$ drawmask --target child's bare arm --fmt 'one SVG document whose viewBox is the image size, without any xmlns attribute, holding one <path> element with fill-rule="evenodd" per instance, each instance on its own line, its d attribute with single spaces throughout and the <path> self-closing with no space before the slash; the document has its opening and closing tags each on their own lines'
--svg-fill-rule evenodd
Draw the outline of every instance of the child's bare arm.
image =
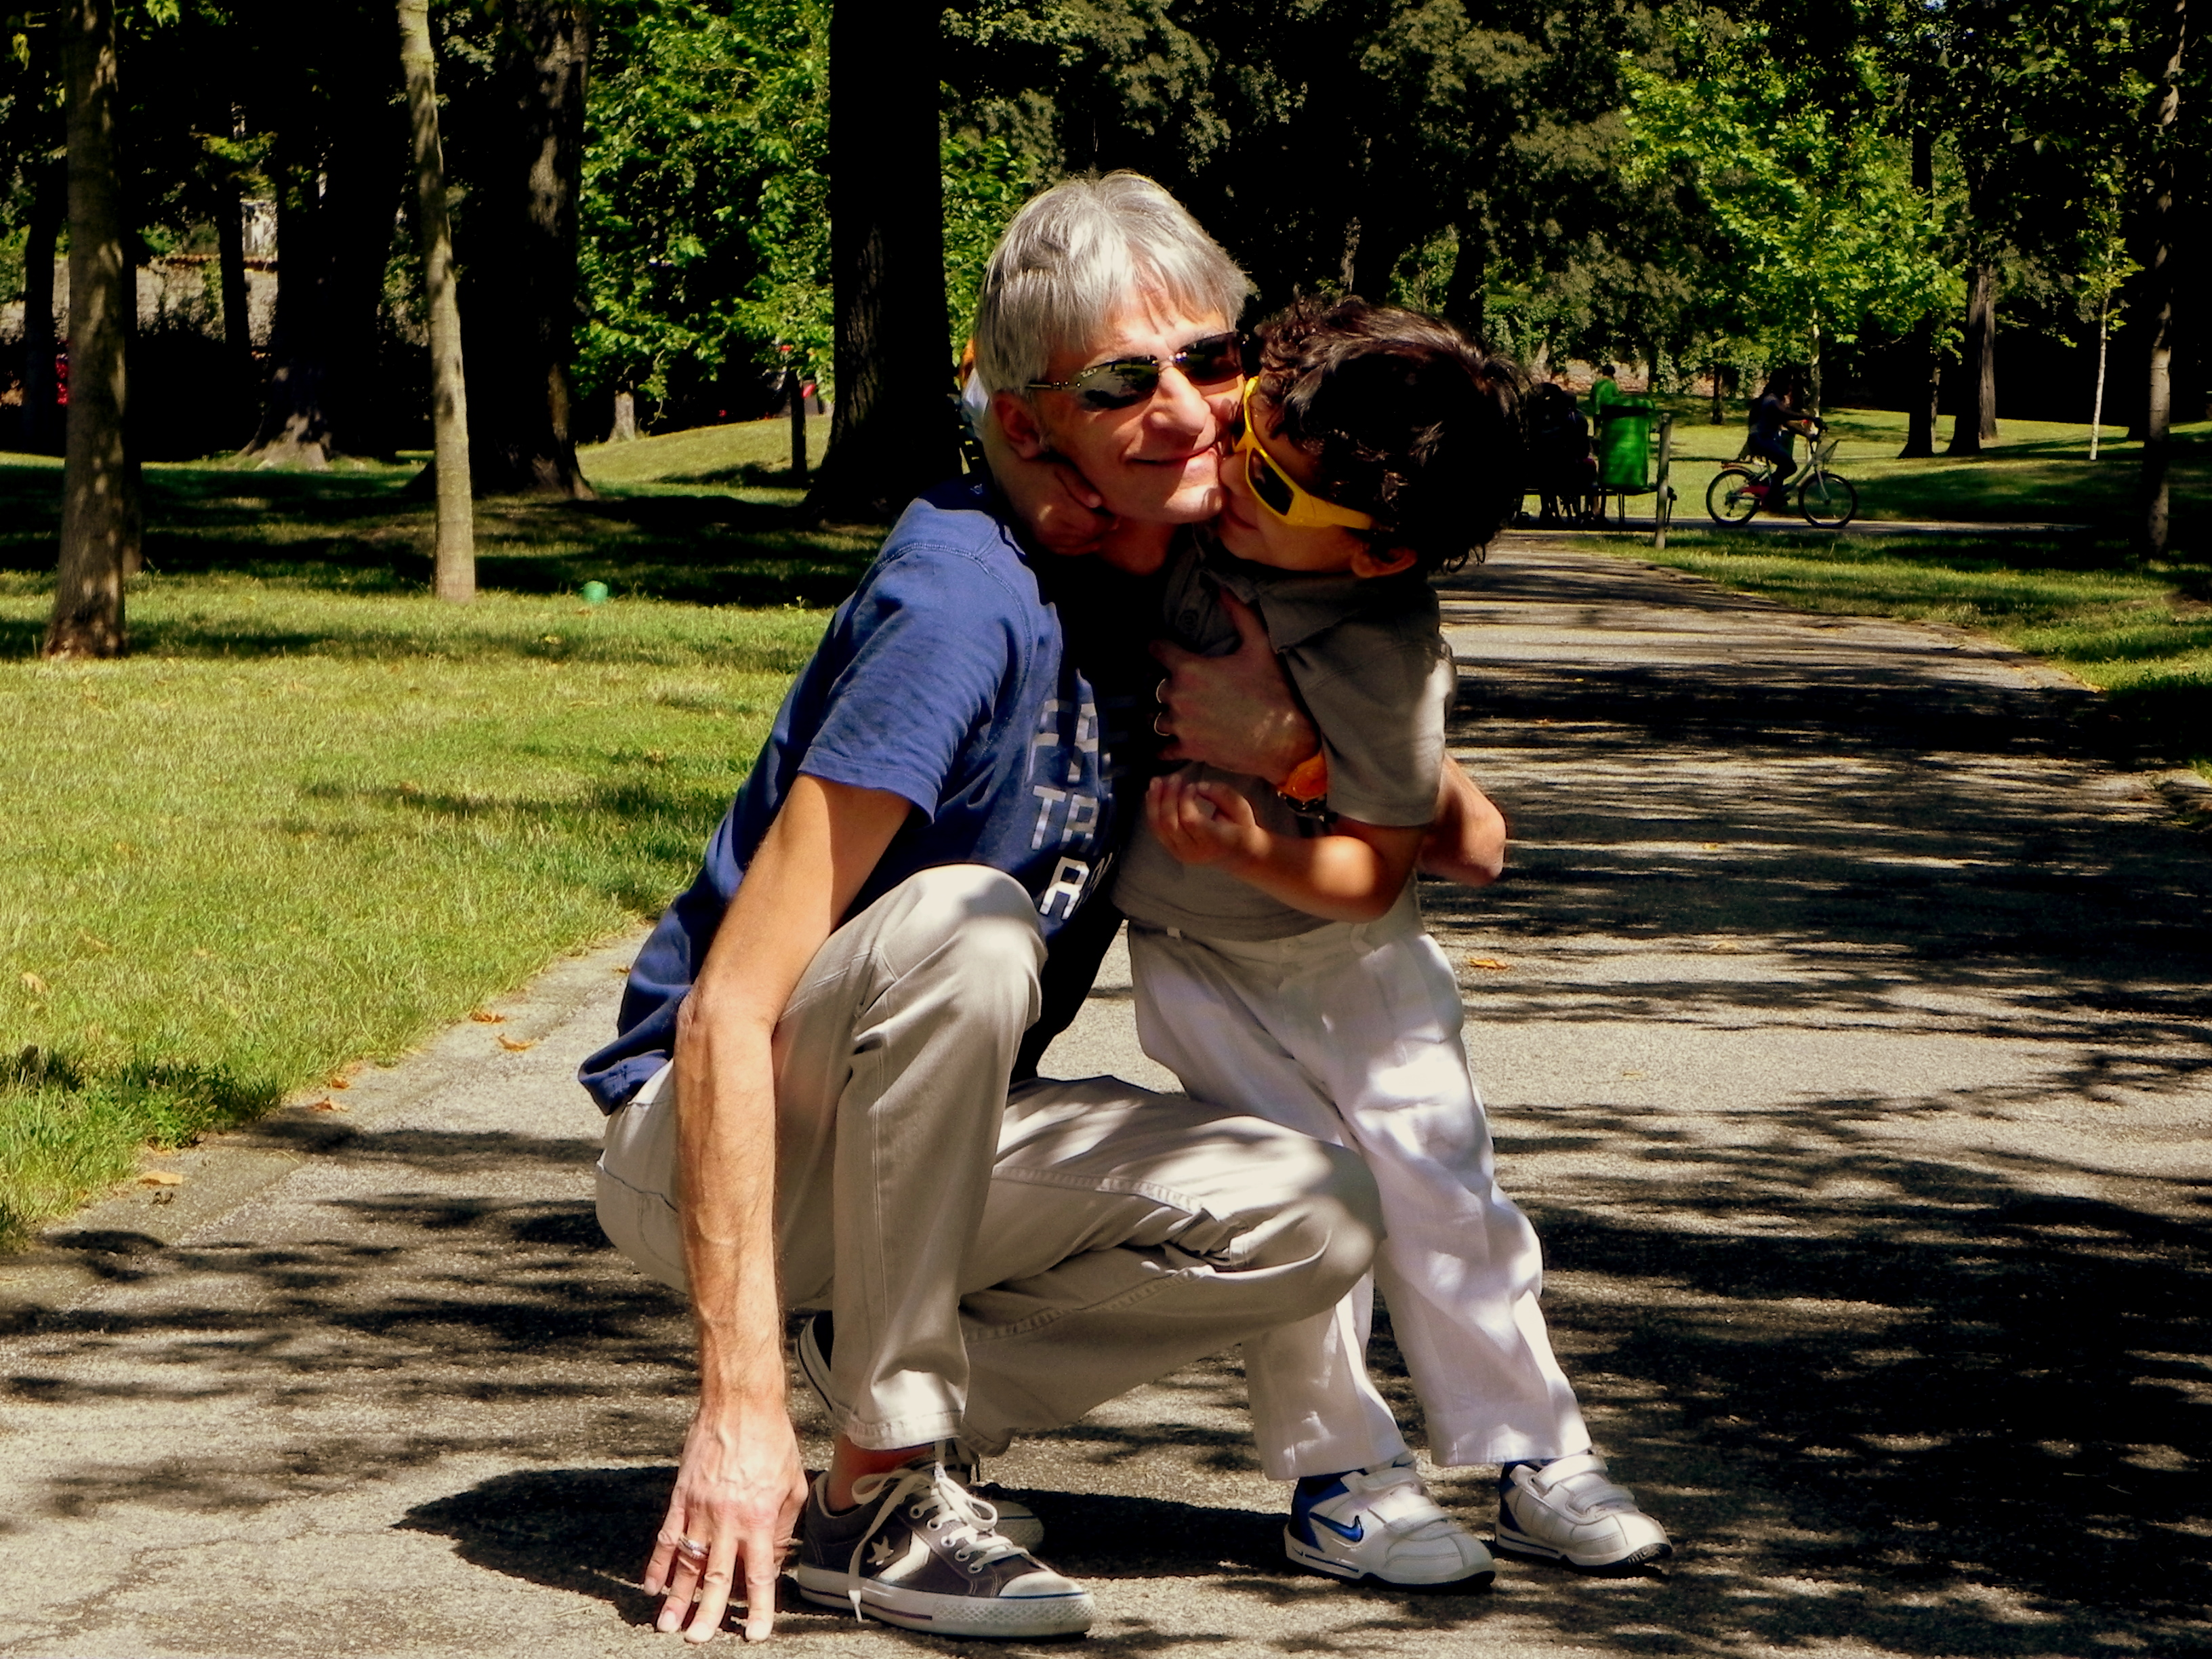
<svg viewBox="0 0 2212 1659">
<path fill-rule="evenodd" d="M 1340 817 L 1332 834 L 1310 838 L 1276 835 L 1258 825 L 1248 801 L 1236 789 L 1178 774 L 1155 779 L 1146 795 L 1147 821 L 1162 844 L 1181 862 L 1218 866 L 1295 908 L 1335 921 L 1365 922 L 1383 915 L 1394 904 L 1410 875 L 1425 833 L 1423 827 L 1378 827 Z"/>
<path fill-rule="evenodd" d="M 1038 544 L 1052 553 L 1072 556 L 1097 552 L 1106 533 L 1116 524 L 1114 515 L 1103 511 L 1103 499 L 1077 469 L 1047 452 L 1025 459 L 1006 436 L 993 410 L 979 424 L 979 434 L 992 475 L 1018 516 L 1028 526 Z"/>
</svg>

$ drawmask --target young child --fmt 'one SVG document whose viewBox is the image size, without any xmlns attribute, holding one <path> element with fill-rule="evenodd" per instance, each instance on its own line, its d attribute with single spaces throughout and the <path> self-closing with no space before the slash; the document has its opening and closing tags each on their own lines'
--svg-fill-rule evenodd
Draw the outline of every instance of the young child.
<svg viewBox="0 0 2212 1659">
<path fill-rule="evenodd" d="M 1320 735 L 1322 753 L 1276 791 L 1260 780 L 1194 768 L 1154 781 L 1114 896 L 1129 920 L 1140 1041 L 1200 1100 L 1243 1109 L 1361 1152 L 1377 1176 L 1389 1236 L 1376 1267 L 1440 1465 L 1502 1464 L 1500 1547 L 1588 1569 L 1620 1569 L 1669 1554 L 1666 1533 L 1606 1475 L 1551 1349 L 1540 1308 L 1540 1252 L 1530 1224 L 1496 1185 L 1490 1138 L 1461 1040 L 1463 1008 L 1453 971 L 1421 927 L 1408 878 L 1437 797 L 1446 719 L 1457 683 L 1426 575 L 1489 539 L 1518 501 L 1522 443 L 1512 374 L 1437 320 L 1350 301 L 1302 304 L 1263 328 L 1260 374 L 1246 386 L 1244 430 L 1222 471 L 1227 501 L 1211 540 L 1179 555 L 1168 573 L 1167 618 L 1189 649 L 1217 653 L 1237 641 L 1222 593 L 1255 608 Z M 1363 1290 L 1330 1311 L 1244 1345 L 1252 1420 L 1267 1474 L 1298 1482 L 1285 1542 L 1291 1559 L 1322 1574 L 1398 1584 L 1480 1583 L 1495 1571 L 1486 1547 L 1428 1498 L 1394 1419 L 1364 1367 L 1371 1297 Z"/>
</svg>

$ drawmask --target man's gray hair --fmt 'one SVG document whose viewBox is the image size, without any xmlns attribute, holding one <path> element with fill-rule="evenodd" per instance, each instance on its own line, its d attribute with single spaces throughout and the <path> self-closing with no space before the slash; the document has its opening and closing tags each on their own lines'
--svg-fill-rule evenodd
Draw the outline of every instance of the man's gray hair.
<svg viewBox="0 0 2212 1659">
<path fill-rule="evenodd" d="M 1253 286 L 1244 272 L 1165 189 L 1143 175 L 1121 170 L 1099 178 L 1066 180 L 1030 200 L 1011 222 L 988 259 L 973 328 L 977 370 L 988 392 L 1018 391 L 1045 378 L 1048 359 L 1055 351 L 1086 349 L 1103 335 L 1117 313 L 1147 293 L 1160 295 L 1194 319 L 1218 314 L 1233 326 Z"/>
</svg>

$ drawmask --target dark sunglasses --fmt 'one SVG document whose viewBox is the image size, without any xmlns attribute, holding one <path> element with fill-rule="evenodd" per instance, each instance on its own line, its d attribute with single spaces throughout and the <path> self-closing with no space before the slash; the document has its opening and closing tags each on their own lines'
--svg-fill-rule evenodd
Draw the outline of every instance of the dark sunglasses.
<svg viewBox="0 0 2212 1659">
<path fill-rule="evenodd" d="M 1130 407 L 1152 397 L 1166 367 L 1171 364 L 1196 386 L 1213 385 L 1243 374 L 1243 336 L 1233 331 L 1200 337 L 1174 354 L 1164 362 L 1151 356 L 1114 360 L 1086 368 L 1067 381 L 1029 383 L 1028 389 L 1066 391 L 1077 395 L 1086 407 L 1100 410 Z"/>
</svg>

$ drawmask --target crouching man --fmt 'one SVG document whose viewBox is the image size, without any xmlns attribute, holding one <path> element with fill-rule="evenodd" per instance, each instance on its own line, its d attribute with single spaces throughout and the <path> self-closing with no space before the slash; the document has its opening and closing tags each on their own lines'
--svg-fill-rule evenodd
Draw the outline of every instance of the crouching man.
<svg viewBox="0 0 2212 1659">
<path fill-rule="evenodd" d="M 599 1207 L 608 1236 L 643 1269 L 689 1294 L 696 1321 L 701 1395 L 644 1585 L 665 1599 L 659 1626 L 706 1641 L 740 1596 L 749 1638 L 768 1634 L 784 1541 L 798 1528 L 797 1584 L 806 1599 L 948 1637 L 1031 1638 L 1083 1631 L 1093 1617 L 1089 1594 L 1038 1560 L 963 1478 L 973 1461 L 1243 1339 L 1328 1309 L 1366 1273 L 1380 1233 L 1375 1186 L 1358 1157 L 1264 1121 L 1158 1097 L 1114 1079 L 1008 1083 L 1046 1001 L 1053 951 L 1078 999 L 1106 935 L 1080 922 L 1142 798 L 1150 763 L 1158 570 L 1175 529 L 1218 508 L 1218 447 L 1242 381 L 1233 328 L 1249 287 L 1242 273 L 1164 191 L 1123 174 L 1016 221 L 986 277 L 978 339 L 1032 334 L 1037 388 L 1058 392 L 1084 433 L 1088 472 L 1127 531 L 1097 558 L 1040 552 L 988 481 L 946 484 L 910 506 L 793 686 L 746 784 L 633 969 L 615 1042 L 585 1063 L 582 1079 L 610 1115 Z M 821 1309 L 799 1355 L 837 1428 L 830 1468 L 809 1491 L 785 1399 L 784 1309 Z"/>
</svg>

